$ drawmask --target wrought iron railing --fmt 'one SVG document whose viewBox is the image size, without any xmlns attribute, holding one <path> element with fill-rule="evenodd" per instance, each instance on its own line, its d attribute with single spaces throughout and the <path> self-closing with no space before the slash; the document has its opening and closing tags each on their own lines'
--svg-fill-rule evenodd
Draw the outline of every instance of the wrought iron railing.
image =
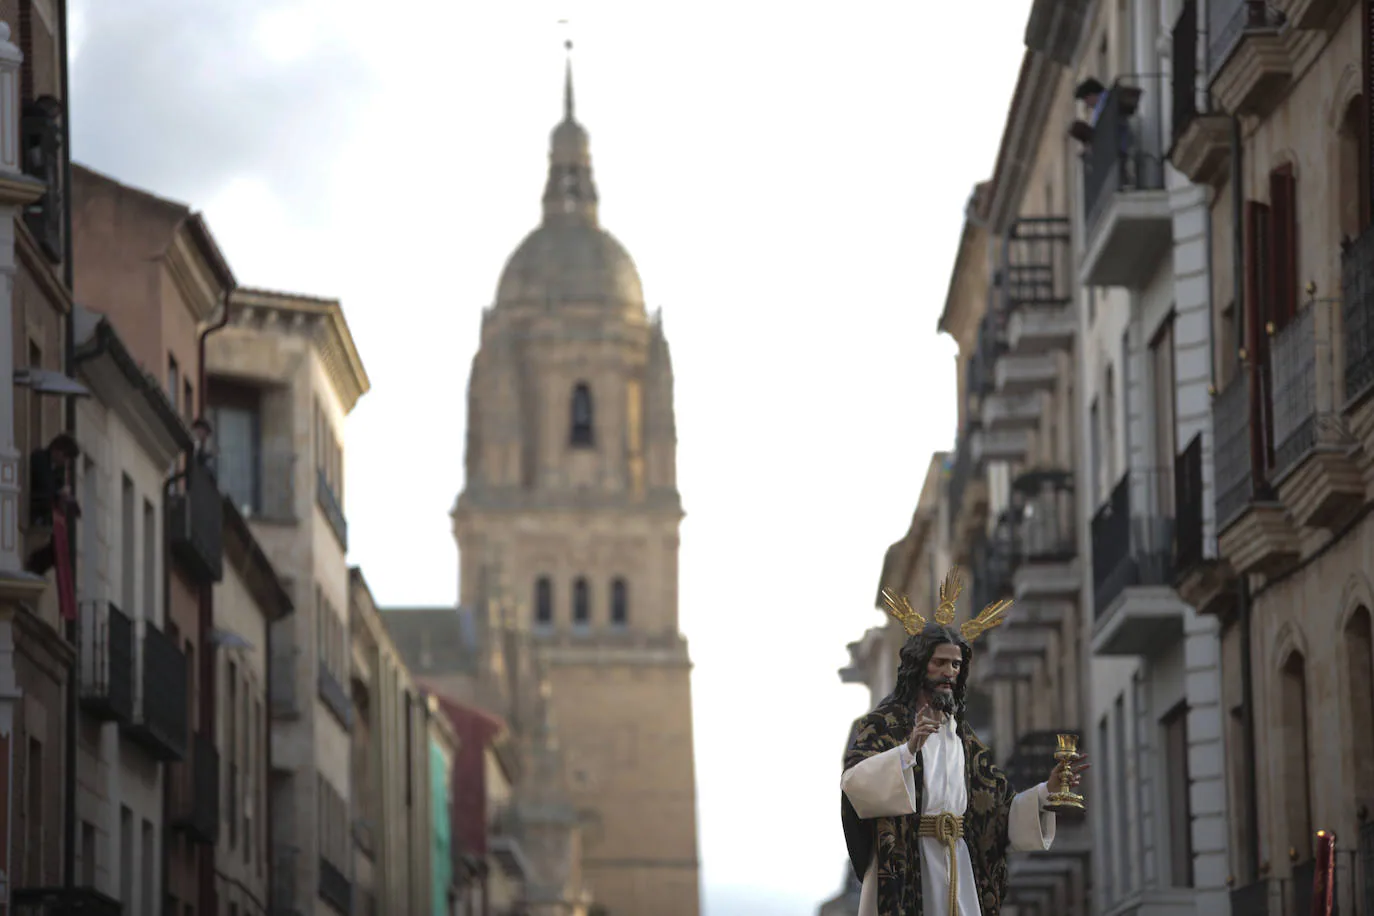
<svg viewBox="0 0 1374 916">
<path fill-rule="evenodd" d="M 111 602 L 90 601 L 81 603 L 79 611 L 80 662 L 81 666 L 80 697 L 83 707 L 102 721 L 113 721 L 127 725 L 133 719 L 135 703 L 136 645 L 133 621 Z"/>
<path fill-rule="evenodd" d="M 270 697 L 272 716 L 279 718 L 295 718 L 302 714 L 300 675 L 300 648 L 291 646 L 274 649 L 271 661 L 271 676 Z"/>
<path fill-rule="evenodd" d="M 207 465 L 198 460 L 191 460 L 177 492 L 170 494 L 167 501 L 167 531 L 173 553 L 206 581 L 218 582 L 222 575 L 223 499 L 213 472 Z"/>
<path fill-rule="evenodd" d="M 1003 239 L 1002 268 L 1002 310 L 1008 315 L 1024 306 L 1063 306 L 1072 298 L 1073 281 L 1071 270 L 1071 229 L 1068 217 L 1019 218 L 1008 229 Z"/>
<path fill-rule="evenodd" d="M 295 497 L 295 476 L 297 456 L 294 452 L 279 450 L 258 450 L 234 447 L 221 449 L 215 459 L 217 480 L 221 491 L 230 498 L 245 518 L 284 522 L 292 521 L 296 518 Z"/>
<path fill-rule="evenodd" d="M 1313 896 L 1313 886 L 1316 872 L 1315 868 L 1316 864 L 1315 859 L 1309 858 L 1305 862 L 1293 864 L 1291 875 L 1291 902 L 1292 912 L 1304 916 L 1311 913 Z"/>
<path fill-rule="evenodd" d="M 1282 23 L 1282 15 L 1261 0 L 1208 0 L 1208 77 L 1210 82 L 1227 62 L 1247 32 L 1275 31 Z"/>
<path fill-rule="evenodd" d="M 270 894 L 272 916 L 292 916 L 305 912 L 305 908 L 299 896 L 301 854 L 299 849 L 293 846 L 275 846 L 273 849 Z"/>
<path fill-rule="evenodd" d="M 184 831 L 194 842 L 211 845 L 217 842 L 220 823 L 219 753 L 212 737 L 203 731 L 197 731 L 194 736 L 190 758 L 170 768 L 171 781 L 172 827 Z"/>
<path fill-rule="evenodd" d="M 1203 437 L 1200 432 L 1193 437 L 1183 452 L 1176 456 L 1174 474 L 1175 559 L 1174 564 L 1176 575 L 1184 575 L 1202 565 L 1208 555 L 1205 537 L 1204 486 L 1202 453 Z"/>
<path fill-rule="evenodd" d="M 951 538 L 957 527 L 959 514 L 961 510 L 964 493 L 972 477 L 974 467 L 970 437 L 966 429 L 958 436 L 948 484 L 948 495 L 949 501 L 948 522 L 949 534 Z"/>
<path fill-rule="evenodd" d="M 1309 302 L 1289 324 L 1272 337 L 1269 348 L 1274 452 L 1273 481 L 1280 480 L 1310 454 L 1319 449 L 1342 449 L 1352 447 L 1353 441 L 1341 413 L 1337 384 L 1338 366 L 1336 332 L 1338 301 L 1318 298 Z"/>
<path fill-rule="evenodd" d="M 344 870 L 322 855 L 319 860 L 319 882 L 318 891 L 320 898 L 344 914 L 352 913 L 352 883 Z"/>
<path fill-rule="evenodd" d="M 1235 888 L 1230 891 L 1231 916 L 1269 916 L 1270 880 L 1263 878 L 1250 884 Z"/>
<path fill-rule="evenodd" d="M 317 469 L 316 492 L 317 503 L 323 512 L 340 546 L 347 550 L 348 542 L 348 526 L 341 502 L 322 469 Z"/>
<path fill-rule="evenodd" d="M 21 117 L 21 166 L 25 174 L 42 182 L 46 186 L 42 197 L 24 206 L 24 221 L 48 259 L 54 263 L 62 262 L 65 254 L 65 223 L 63 217 L 63 200 L 65 195 L 63 170 L 62 105 L 52 95 L 45 95 L 24 104 Z"/>
<path fill-rule="evenodd" d="M 1172 469 L 1141 469 L 1130 471 L 1121 478 L 1105 503 L 1094 516 L 1092 522 L 1095 617 L 1100 617 L 1125 589 L 1138 586 L 1173 585 L 1174 534 Z"/>
<path fill-rule="evenodd" d="M 1344 392 L 1345 401 L 1349 403 L 1364 397 L 1374 386 L 1374 226 L 1370 226 L 1355 239 L 1343 243 L 1341 258 L 1342 278 L 1342 293 Z"/>
<path fill-rule="evenodd" d="M 1065 562 L 1077 555 L 1076 505 L 1072 474 L 1062 471 L 1034 471 L 1020 475 L 1013 484 L 1013 515 L 1017 553 L 1021 562 Z"/>
<path fill-rule="evenodd" d="M 11 903 L 13 916 L 121 916 L 124 911 L 121 902 L 89 887 L 58 888 L 20 888 L 12 890 Z"/>
<path fill-rule="evenodd" d="M 165 762 L 185 759 L 189 732 L 187 679 L 188 674 L 184 655 L 173 640 L 151 623 L 144 622 L 141 661 L 142 668 L 133 720 L 128 733 L 158 759 Z"/>
<path fill-rule="evenodd" d="M 1084 156 L 1084 215 L 1089 234 L 1093 232 L 1114 195 L 1120 192 L 1159 190 L 1164 187 L 1163 152 L 1158 118 L 1142 118 L 1139 114 L 1141 103 L 1148 93 L 1159 93 L 1163 78 L 1156 76 L 1122 77 L 1108 92 Z"/>
<path fill-rule="evenodd" d="M 353 725 L 354 712 L 351 700 L 338 678 L 322 662 L 318 668 L 317 684 L 319 696 L 325 705 L 345 729 L 351 729 Z"/>
<path fill-rule="evenodd" d="M 1253 498 L 1255 487 L 1255 474 L 1251 436 L 1251 387 L 1250 374 L 1245 366 L 1241 366 L 1228 386 L 1215 397 L 1213 404 L 1214 481 L 1217 531 L 1222 532 L 1240 514 Z"/>
<path fill-rule="evenodd" d="M 1172 113 L 1171 123 L 1173 144 L 1177 143 L 1179 138 L 1199 113 L 1198 98 L 1198 65 L 1199 43 L 1198 12 L 1196 0 L 1185 0 L 1172 32 Z"/>
<path fill-rule="evenodd" d="M 1009 512 L 1004 512 L 989 532 L 976 543 L 972 551 L 972 588 L 973 606 L 981 608 L 1003 598 L 1009 598 L 1013 595 L 1012 575 L 1014 571 L 1018 553 L 1015 535 Z"/>
</svg>

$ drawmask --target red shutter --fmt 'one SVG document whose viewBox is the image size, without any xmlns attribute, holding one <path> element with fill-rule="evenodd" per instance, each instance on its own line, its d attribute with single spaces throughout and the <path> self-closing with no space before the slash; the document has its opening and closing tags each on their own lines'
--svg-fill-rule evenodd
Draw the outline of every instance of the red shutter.
<svg viewBox="0 0 1374 916">
<path fill-rule="evenodd" d="M 1244 336 L 1247 360 L 1246 370 L 1250 372 L 1250 431 L 1253 483 L 1257 487 L 1263 483 L 1270 461 L 1266 419 L 1268 398 L 1266 365 L 1268 336 L 1265 329 L 1265 322 L 1270 311 L 1267 301 L 1270 288 L 1271 211 L 1267 205 L 1253 201 L 1245 201 L 1244 247 L 1245 267 L 1243 280 L 1244 312 Z"/>
</svg>

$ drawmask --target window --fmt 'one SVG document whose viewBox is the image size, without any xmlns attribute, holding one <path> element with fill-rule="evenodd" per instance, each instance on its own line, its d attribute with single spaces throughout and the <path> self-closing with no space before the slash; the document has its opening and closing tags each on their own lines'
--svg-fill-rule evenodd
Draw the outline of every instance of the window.
<svg viewBox="0 0 1374 916">
<path fill-rule="evenodd" d="M 1185 702 L 1177 705 L 1162 719 L 1166 770 L 1165 791 L 1168 808 L 1169 849 L 1172 885 L 1176 887 L 1193 887 L 1193 852 L 1191 830 L 1190 784 L 1188 758 L 1187 707 Z"/>
<path fill-rule="evenodd" d="M 134 823 L 132 810 L 127 806 L 121 805 L 120 812 L 119 856 L 120 860 L 120 901 L 125 904 L 124 912 L 134 912 L 133 890 L 134 882 Z"/>
<path fill-rule="evenodd" d="M 553 601 L 551 580 L 547 577 L 541 577 L 536 581 L 535 594 L 535 623 L 542 626 L 550 626 L 553 621 Z"/>
<path fill-rule="evenodd" d="M 1131 852 L 1128 837 L 1130 829 L 1130 813 L 1127 794 L 1132 785 L 1127 779 L 1127 756 L 1128 752 L 1126 710 L 1123 696 L 1118 696 L 1114 702 L 1113 717 L 1114 739 L 1112 749 L 1113 778 L 1116 785 L 1116 796 L 1114 802 L 1116 826 L 1115 833 L 1120 840 L 1117 850 L 1117 891 L 1120 896 L 1124 896 L 1133 889 L 1133 876 L 1131 870 Z"/>
<path fill-rule="evenodd" d="M 591 391 L 586 383 L 580 383 L 575 386 L 572 397 L 570 444 L 575 447 L 590 447 L 594 445 L 593 406 Z"/>
<path fill-rule="evenodd" d="M 169 354 L 168 359 L 167 384 L 167 396 L 174 409 L 178 409 L 181 380 L 178 363 L 175 357 Z"/>
<path fill-rule="evenodd" d="M 137 556 L 136 523 L 136 498 L 134 484 L 128 474 L 122 474 L 121 517 L 121 600 L 126 613 L 134 619 L 146 619 L 151 609 L 140 610 L 137 599 L 136 584 Z"/>
<path fill-rule="evenodd" d="M 147 619 L 156 619 L 158 582 L 157 577 L 158 538 L 156 509 L 151 501 L 145 498 L 143 502 L 143 564 L 143 586 L 142 590 L 144 611 Z"/>
<path fill-rule="evenodd" d="M 1150 369 L 1154 424 L 1153 434 L 1155 475 L 1151 483 L 1155 490 L 1153 511 L 1160 519 L 1173 516 L 1173 470 L 1177 449 L 1174 332 L 1174 317 L 1172 313 L 1161 326 L 1150 347 Z"/>
<path fill-rule="evenodd" d="M 1116 470 L 1116 388 L 1113 367 L 1108 365 L 1105 374 L 1102 399 L 1103 403 L 1103 411 L 1102 415 L 1103 425 L 1102 445 L 1103 451 L 1103 467 L 1106 477 L 1106 490 L 1110 489 L 1117 479 Z"/>
<path fill-rule="evenodd" d="M 44 772 L 43 744 L 30 734 L 28 742 L 25 773 L 24 809 L 26 842 L 20 845 L 23 850 L 24 866 L 19 875 L 19 884 L 27 880 L 37 884 L 42 883 L 44 876 L 43 854 L 45 850 Z"/>
<path fill-rule="evenodd" d="M 1089 425 L 1090 445 L 1090 492 L 1094 506 L 1100 503 L 1102 495 L 1105 491 L 1103 476 L 1102 451 L 1102 437 L 1101 420 L 1098 399 L 1094 398 L 1090 407 L 1090 421 Z"/>
<path fill-rule="evenodd" d="M 207 419 L 214 429 L 216 445 L 216 473 L 221 489 L 246 515 L 260 514 L 267 510 L 282 510 L 279 506 L 264 507 L 263 467 L 268 464 L 261 448 L 260 392 L 250 387 L 230 384 L 215 380 L 208 399 L 213 405 L 208 411 Z M 270 470 L 284 476 L 290 469 L 290 462 L 278 460 L 270 465 Z M 278 494 L 275 489 L 284 489 L 285 485 L 273 479 L 275 488 L 272 496 L 285 498 L 285 493 Z"/>
<path fill-rule="evenodd" d="M 238 665 L 232 660 L 227 664 L 227 715 L 225 725 L 227 733 L 227 762 L 229 766 L 229 777 L 228 794 L 230 802 L 227 810 L 228 832 L 228 845 L 231 850 L 237 845 L 238 823 L 234 802 L 238 795 L 235 783 L 237 775 L 238 751 Z"/>
<path fill-rule="evenodd" d="M 617 578 L 612 582 L 610 616 L 612 625 L 616 627 L 623 627 L 627 625 L 628 619 L 628 587 L 626 581 L 622 578 Z"/>
<path fill-rule="evenodd" d="M 588 583 L 586 579 L 580 577 L 574 581 L 573 592 L 573 626 L 586 627 L 590 622 L 590 592 Z"/>
<path fill-rule="evenodd" d="M 1296 651 L 1291 651 L 1280 670 L 1282 687 L 1281 724 L 1277 744 L 1281 749 L 1278 769 L 1284 802 L 1288 832 L 1287 844 L 1297 850 L 1299 862 L 1310 859 L 1312 854 L 1312 817 L 1308 730 L 1309 720 L 1307 701 L 1309 684 L 1306 679 L 1304 656 Z"/>
<path fill-rule="evenodd" d="M 156 829 L 153 823 L 147 819 L 143 819 L 141 834 L 141 879 L 142 883 L 141 898 L 146 908 L 144 912 L 151 910 L 153 902 L 156 898 L 155 891 L 154 877 L 156 860 Z"/>
<path fill-rule="evenodd" d="M 1103 864 L 1103 904 L 1099 909 L 1103 911 L 1110 909 L 1116 898 L 1116 886 L 1114 866 L 1115 860 L 1112 847 L 1115 832 L 1113 827 L 1111 806 L 1112 800 L 1111 794 L 1107 793 L 1098 806 L 1098 815 L 1099 823 L 1098 834 L 1101 839 L 1101 852 Z M 1098 725 L 1098 747 L 1102 749 L 1104 758 L 1101 762 L 1109 767 L 1112 763 L 1109 739 L 1109 718 L 1103 715 Z"/>
<path fill-rule="evenodd" d="M 189 379 L 183 381 L 182 398 L 182 415 L 189 424 L 194 418 L 195 402 L 193 387 Z"/>
<path fill-rule="evenodd" d="M 82 820 L 81 825 L 81 871 L 83 882 L 86 887 L 96 887 L 96 855 L 97 855 L 95 826 L 88 821 Z"/>
<path fill-rule="evenodd" d="M 43 407 L 42 396 L 37 391 L 37 386 L 30 386 L 28 394 L 28 433 L 29 437 L 28 446 L 31 451 L 47 445 L 43 427 Z M 33 369 L 41 369 L 43 355 L 41 347 L 32 338 L 29 342 L 29 367 Z"/>
</svg>

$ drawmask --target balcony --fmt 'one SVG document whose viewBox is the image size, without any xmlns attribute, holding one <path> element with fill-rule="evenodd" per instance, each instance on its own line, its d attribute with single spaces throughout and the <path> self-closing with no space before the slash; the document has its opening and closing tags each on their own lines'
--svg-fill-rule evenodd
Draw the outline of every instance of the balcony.
<svg viewBox="0 0 1374 916">
<path fill-rule="evenodd" d="M 1061 217 L 1019 219 L 1011 226 L 1003 239 L 1001 309 L 1007 317 L 1006 339 L 1009 353 L 1034 356 L 1071 349 L 1077 330 L 1077 318 L 1072 305 L 1071 251 L 1069 219 Z"/>
<path fill-rule="evenodd" d="M 81 667 L 80 698 L 83 709 L 100 721 L 128 725 L 133 719 L 135 700 L 135 642 L 133 622 L 111 602 L 89 601 L 81 603 L 79 612 L 80 663 Z"/>
<path fill-rule="evenodd" d="M 69 888 L 15 888 L 11 894 L 12 916 L 122 916 L 123 910 L 121 902 L 92 888 L 84 887 Z"/>
<path fill-rule="evenodd" d="M 995 432 L 1024 430 L 1031 431 L 1039 429 L 1042 413 L 1042 395 L 1038 393 L 1013 395 L 996 393 L 991 395 L 984 401 L 982 413 L 983 426 L 986 431 Z"/>
<path fill-rule="evenodd" d="M 1213 111 L 1208 94 L 1200 85 L 1199 63 L 1200 53 L 1197 0 L 1186 0 L 1172 33 L 1172 120 L 1173 136 L 1168 158 L 1177 169 L 1196 184 L 1217 184 L 1225 178 L 1229 169 L 1230 149 L 1230 120 L 1222 113 Z"/>
<path fill-rule="evenodd" d="M 353 891 L 352 883 L 343 870 L 324 857 L 319 858 L 319 875 L 318 894 L 321 899 L 342 914 L 351 914 Z"/>
<path fill-rule="evenodd" d="M 1339 25 L 1342 18 L 1353 4 L 1350 0 L 1275 0 L 1275 5 L 1293 29 L 1306 30 L 1332 31 Z"/>
<path fill-rule="evenodd" d="M 1235 580 L 1229 565 L 1218 561 L 1215 538 L 1207 538 L 1205 517 L 1206 491 L 1203 473 L 1203 438 L 1199 432 L 1176 458 L 1174 470 L 1175 512 L 1174 570 L 1175 586 L 1181 598 L 1202 614 L 1226 614 L 1234 600 Z"/>
<path fill-rule="evenodd" d="M 1063 66 L 1070 65 L 1090 8 L 1089 0 L 1034 0 L 1024 35 L 1024 41 L 1027 48 L 1040 53 Z"/>
<path fill-rule="evenodd" d="M 983 471 L 989 462 L 1021 463 L 1027 460 L 1032 448 L 1033 433 L 1026 429 L 997 431 L 985 429 L 975 430 L 971 438 L 974 467 Z"/>
<path fill-rule="evenodd" d="M 272 716 L 277 719 L 296 719 L 302 714 L 302 705 L 300 701 L 300 649 L 295 647 L 274 648 L 271 663 L 271 675 L 270 696 Z"/>
<path fill-rule="evenodd" d="M 1081 584 L 1077 561 L 1076 526 L 1076 505 L 1071 473 L 1059 471 L 1032 471 L 1021 474 L 1013 483 L 1012 501 L 1018 559 L 1012 579 L 1015 601 L 1025 604 L 1053 603 L 1077 600 Z"/>
<path fill-rule="evenodd" d="M 1232 889 L 1229 894 L 1232 916 L 1270 916 L 1271 879 L 1263 878 L 1250 884 Z"/>
<path fill-rule="evenodd" d="M 1341 364 L 1343 368 L 1345 408 L 1349 414 L 1352 431 L 1368 450 L 1374 450 L 1374 398 L 1369 397 L 1374 391 L 1374 227 L 1370 227 L 1357 238 L 1343 243 L 1341 256 L 1343 340 Z"/>
<path fill-rule="evenodd" d="M 228 496 L 246 519 L 288 524 L 296 522 L 295 489 L 296 454 L 290 451 L 257 448 L 254 444 L 241 445 L 235 442 L 235 447 L 222 447 L 216 458 L 216 478 L 221 491 Z"/>
<path fill-rule="evenodd" d="M 1267 448 L 1264 431 L 1251 421 L 1260 411 L 1259 397 L 1252 397 L 1251 371 L 1243 366 L 1228 386 L 1213 401 L 1215 492 L 1219 555 L 1238 573 L 1271 573 L 1296 561 L 1299 549 L 1296 532 L 1282 505 L 1277 502 L 1263 475 L 1263 466 Z"/>
<path fill-rule="evenodd" d="M 1054 756 L 1058 749 L 1057 735 L 1061 733 L 1079 735 L 1083 734 L 1077 727 L 1066 726 L 1055 729 L 1030 731 L 1020 736 L 1014 751 L 1003 768 L 1013 788 L 1021 792 L 1046 780 L 1057 762 Z M 1076 819 L 1082 819 L 1080 814 Z"/>
<path fill-rule="evenodd" d="M 212 471 L 199 461 L 191 460 L 180 491 L 169 496 L 167 504 L 167 530 L 173 555 L 203 582 L 211 583 L 220 581 L 223 573 L 223 499 Z"/>
<path fill-rule="evenodd" d="M 128 735 L 156 759 L 164 762 L 179 761 L 185 759 L 188 740 L 188 701 L 186 658 L 172 639 L 150 623 L 145 623 L 142 644 L 142 672 L 133 720 L 127 730 Z"/>
<path fill-rule="evenodd" d="M 318 695 L 326 707 L 346 731 L 352 731 L 354 712 L 352 703 L 346 691 L 334 674 L 321 663 L 317 675 Z"/>
<path fill-rule="evenodd" d="M 323 470 L 317 468 L 316 493 L 316 500 L 341 548 L 346 552 L 348 545 L 348 527 L 341 503 L 333 488 L 326 478 Z"/>
<path fill-rule="evenodd" d="M 370 860 L 376 860 L 376 832 L 373 822 L 369 819 L 362 817 L 356 817 L 352 823 L 352 833 L 355 847 Z"/>
<path fill-rule="evenodd" d="M 1094 654 L 1108 656 L 1152 656 L 1182 638 L 1185 606 L 1173 588 L 1174 528 L 1173 510 L 1174 490 L 1169 471 L 1143 470 L 1126 473 L 1092 520 L 1094 595 L 1094 620 L 1092 646 Z"/>
<path fill-rule="evenodd" d="M 1280 499 L 1297 525 L 1338 530 L 1362 505 L 1366 486 L 1359 466 L 1353 456 L 1358 447 L 1342 416 L 1337 384 L 1336 328 L 1340 319 L 1337 300 L 1312 300 L 1270 342 L 1274 460 L 1272 474 Z"/>
<path fill-rule="evenodd" d="M 47 187 L 42 197 L 24 207 L 24 222 L 48 260 L 55 264 L 63 260 L 65 252 L 63 167 L 62 106 L 54 97 L 45 95 L 24 104 L 20 121 L 22 153 L 20 163 L 25 174 L 42 182 Z"/>
<path fill-rule="evenodd" d="M 299 894 L 301 854 L 298 848 L 291 846 L 274 846 L 272 853 L 272 864 L 270 894 L 271 916 L 304 916 L 305 912 L 314 913 L 314 907 L 307 909 L 301 900 Z"/>
<path fill-rule="evenodd" d="M 174 766 L 169 770 L 172 786 L 172 827 L 182 832 L 195 844 L 213 845 L 217 842 L 220 823 L 220 765 L 219 754 L 212 737 L 198 730 L 193 739 L 191 759 Z"/>
<path fill-rule="evenodd" d="M 1141 116 L 1142 102 L 1156 110 L 1163 102 L 1162 77 L 1144 77 L 1118 81 L 1109 91 L 1096 125 L 1088 129 L 1092 136 L 1084 158 L 1084 217 L 1087 234 L 1079 278 L 1086 286 L 1142 288 L 1148 284 L 1172 243 L 1172 214 L 1164 181 L 1164 159 L 1160 133 L 1161 109 Z"/>
<path fill-rule="evenodd" d="M 1264 117 L 1272 112 L 1293 79 L 1293 65 L 1281 34 L 1283 17 L 1262 0 L 1213 0 L 1209 5 L 1209 75 L 1211 96 L 1222 109 L 1232 114 Z"/>
<path fill-rule="evenodd" d="M 1020 355 L 1008 353 L 1003 355 L 997 362 L 994 373 L 995 391 L 1010 395 L 1020 395 L 1041 392 L 1052 392 L 1059 383 L 1060 371 L 1053 355 Z"/>
</svg>

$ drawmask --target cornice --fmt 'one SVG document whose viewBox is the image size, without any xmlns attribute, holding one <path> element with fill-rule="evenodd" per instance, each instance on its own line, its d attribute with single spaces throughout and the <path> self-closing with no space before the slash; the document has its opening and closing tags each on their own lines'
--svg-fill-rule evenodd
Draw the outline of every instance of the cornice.
<svg viewBox="0 0 1374 916">
<path fill-rule="evenodd" d="M 310 323 L 317 350 L 345 413 L 350 413 L 360 398 L 370 390 L 370 380 L 362 363 L 338 300 L 313 297 L 259 289 L 239 288 L 232 293 L 231 305 L 236 315 L 247 316 L 254 311 L 264 311 L 290 319 L 317 319 Z"/>
<path fill-rule="evenodd" d="M 1056 102 L 1056 84 L 1062 73 L 1061 66 L 1039 53 L 1027 50 L 1024 55 L 1000 144 L 991 186 L 984 213 L 991 232 L 1000 235 L 1019 214 L 1027 176 L 1033 169 L 1049 119 L 1048 114 Z"/>
<path fill-rule="evenodd" d="M 223 285 L 217 282 L 208 266 L 193 249 L 187 237 L 184 223 L 175 233 L 163 259 L 174 284 L 198 324 L 209 321 L 226 289 Z"/>
</svg>

